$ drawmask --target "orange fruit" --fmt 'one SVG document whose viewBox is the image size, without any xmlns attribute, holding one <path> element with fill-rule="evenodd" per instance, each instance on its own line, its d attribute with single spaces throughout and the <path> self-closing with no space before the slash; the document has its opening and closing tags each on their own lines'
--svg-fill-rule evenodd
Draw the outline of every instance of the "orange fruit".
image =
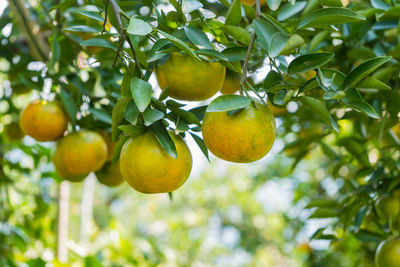
<svg viewBox="0 0 400 267">
<path fill-rule="evenodd" d="M 276 129 L 274 117 L 271 110 L 266 106 L 258 103 L 251 104 L 246 108 L 230 116 L 227 112 L 206 112 L 203 122 L 202 128 L 203 138 L 206 145 L 211 152 L 216 156 L 224 160 L 241 163 L 246 163 L 255 161 L 261 158 L 267 154 L 271 148 L 275 139 L 276 133 Z"/>
<path fill-rule="evenodd" d="M 376 252 L 375 258 L 375 262 L 377 267 L 399 267 L 400 265 L 400 239 L 398 238 L 392 238 L 380 243 Z"/>
<path fill-rule="evenodd" d="M 162 193 L 171 192 L 177 189 L 186 181 L 190 174 L 192 165 L 192 157 L 189 149 L 182 137 L 169 133 L 175 143 L 177 154 L 177 159 L 170 156 L 162 147 L 153 132 L 147 132 L 137 137 L 129 139 L 124 145 L 121 151 L 120 162 L 120 168 L 122 175 L 129 185 L 139 192 L 146 193 Z"/>
<path fill-rule="evenodd" d="M 103 184 L 104 185 L 112 187 L 117 186 L 123 183 L 124 179 L 121 174 L 120 167 L 120 162 L 118 161 L 113 164 L 109 163 L 107 163 L 103 166 L 101 170 L 96 172 L 96 176 L 99 182 Z"/>
<path fill-rule="evenodd" d="M 389 195 L 385 195 L 381 197 L 380 197 L 376 203 L 376 207 L 378 215 L 383 219 L 389 220 L 387 219 L 392 218 L 394 218 L 393 219 L 399 215 L 400 209 L 400 198 Z"/>
<path fill-rule="evenodd" d="M 20 126 L 23 132 L 38 141 L 53 141 L 58 139 L 62 137 L 67 128 L 68 122 L 68 118 L 64 110 L 61 105 L 56 102 L 50 102 L 43 100 L 37 100 L 33 101 L 25 107 L 20 116 L 19 121 Z"/>
<path fill-rule="evenodd" d="M 11 123 L 6 125 L 5 128 L 5 132 L 8 139 L 12 141 L 18 141 L 24 137 L 25 135 L 22 131 L 20 127 L 18 122 L 11 122 Z"/>
<path fill-rule="evenodd" d="M 252 6 L 255 5 L 256 1 L 255 3 L 255 0 L 241 0 L 241 3 L 244 5 Z M 266 1 L 264 0 L 260 0 L 260 6 L 264 6 L 266 3 Z"/>
<path fill-rule="evenodd" d="M 220 91 L 223 94 L 233 94 L 237 92 L 240 88 L 240 76 L 236 73 L 229 71 L 227 71 L 226 74 L 225 80 Z"/>
<path fill-rule="evenodd" d="M 275 106 L 275 105 L 271 103 L 269 99 L 267 99 L 268 106 L 271 110 L 274 116 L 279 116 L 283 115 L 287 113 L 287 110 L 285 106 L 281 107 Z"/>
<path fill-rule="evenodd" d="M 69 134 L 60 140 L 53 155 L 53 162 L 57 170 L 63 178 L 67 179 L 71 177 L 75 177 L 88 174 L 88 173 L 97 171 L 105 164 L 107 157 L 107 145 L 102 137 L 98 133 L 91 131 L 83 130 Z"/>
<path fill-rule="evenodd" d="M 181 100 L 195 101 L 196 100 L 204 100 L 209 98 L 216 94 L 222 87 L 225 77 L 225 67 L 219 63 L 208 62 L 201 60 L 197 60 L 187 55 L 175 52 L 171 53 L 170 57 L 164 64 L 156 66 L 156 74 L 159 86 L 164 90 L 167 86 L 168 88 L 170 97 Z"/>
<path fill-rule="evenodd" d="M 107 152 L 108 150 L 107 158 L 107 162 L 109 162 L 112 160 L 115 147 L 117 143 L 118 142 L 113 142 L 112 139 L 111 133 L 107 131 L 98 131 L 98 132 L 103 138 L 107 145 Z"/>
</svg>

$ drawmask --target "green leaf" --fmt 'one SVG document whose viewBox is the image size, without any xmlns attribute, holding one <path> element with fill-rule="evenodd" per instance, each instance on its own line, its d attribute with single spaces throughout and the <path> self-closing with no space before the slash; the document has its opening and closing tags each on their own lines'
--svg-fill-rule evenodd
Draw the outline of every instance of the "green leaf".
<svg viewBox="0 0 400 267">
<path fill-rule="evenodd" d="M 240 23 L 241 19 L 241 4 L 240 0 L 233 0 L 231 5 L 226 16 L 225 23 L 227 25 L 236 25 Z"/>
<path fill-rule="evenodd" d="M 314 52 L 314 51 L 320 43 L 326 39 L 330 34 L 330 32 L 329 30 L 325 30 L 318 33 L 314 36 L 310 42 L 309 48 L 309 52 Z"/>
<path fill-rule="evenodd" d="M 80 43 L 81 46 L 94 46 L 98 47 L 109 48 L 115 51 L 117 50 L 117 46 L 115 44 L 108 40 L 100 38 L 91 38 L 93 39 L 89 39 Z"/>
<path fill-rule="evenodd" d="M 277 31 L 277 29 L 270 23 L 269 22 L 262 19 L 257 19 L 253 21 L 255 28 L 257 39 L 258 40 L 265 51 L 269 51 L 271 45 L 272 37 Z"/>
<path fill-rule="evenodd" d="M 75 12 L 73 13 L 77 13 L 89 18 L 93 19 L 100 22 L 104 22 L 104 18 L 102 17 L 100 13 L 92 11 L 82 10 L 80 11 Z"/>
<path fill-rule="evenodd" d="M 390 5 L 383 0 L 371 0 L 371 4 L 374 8 L 384 10 L 386 11 L 390 9 L 391 7 Z"/>
<path fill-rule="evenodd" d="M 203 7 L 203 4 L 201 2 L 194 0 L 183 0 L 182 3 L 182 12 L 186 14 L 188 14 Z"/>
<path fill-rule="evenodd" d="M 366 19 L 366 18 L 351 10 L 346 8 L 339 8 L 334 7 L 330 8 L 324 8 L 316 10 L 306 15 L 300 22 L 297 29 L 308 27 L 324 27 L 334 25 L 361 21 Z"/>
<path fill-rule="evenodd" d="M 288 73 L 291 74 L 297 73 L 299 72 L 303 72 L 317 68 L 318 68 L 328 63 L 335 55 L 336 54 L 330 53 L 314 53 L 312 54 L 308 54 L 300 56 L 296 58 L 289 64 L 288 69 Z"/>
<path fill-rule="evenodd" d="M 70 121 L 74 128 L 76 121 L 76 116 L 77 110 L 75 101 L 71 95 L 67 92 L 65 90 L 61 90 L 60 93 L 60 97 L 63 104 L 66 110 L 69 117 Z"/>
<path fill-rule="evenodd" d="M 200 60 L 198 57 L 188 45 L 176 37 L 160 30 L 158 30 L 158 32 L 170 41 L 178 48 L 185 52 L 189 55 L 199 60 Z"/>
<path fill-rule="evenodd" d="M 329 112 L 324 101 L 308 96 L 301 96 L 299 98 L 305 106 L 306 106 L 323 121 L 330 126 L 336 131 L 338 132 L 338 126 L 329 113 Z"/>
<path fill-rule="evenodd" d="M 84 25 L 75 25 L 71 26 L 64 28 L 64 31 L 75 32 L 80 32 L 95 33 L 99 32 L 99 29 L 96 29 L 96 28 Z"/>
<path fill-rule="evenodd" d="M 160 50 L 167 46 L 168 47 L 173 44 L 168 40 L 166 39 L 158 39 L 153 45 L 149 53 L 146 61 L 149 63 L 152 62 L 156 61 L 161 58 L 165 56 L 167 55 L 164 53 L 160 53 Z"/>
<path fill-rule="evenodd" d="M 145 126 L 149 126 L 153 124 L 155 122 L 162 119 L 164 117 L 164 113 L 156 109 L 153 109 L 149 107 L 144 111 L 143 116 Z"/>
<path fill-rule="evenodd" d="M 283 0 L 266 0 L 267 4 L 271 10 L 276 11 L 279 7 L 282 1 Z"/>
<path fill-rule="evenodd" d="M 177 158 L 176 146 L 168 131 L 166 130 L 162 121 L 157 121 L 151 125 L 151 128 L 155 135 L 157 139 L 163 148 L 171 157 L 176 158 Z"/>
<path fill-rule="evenodd" d="M 371 105 L 364 100 L 356 88 L 351 88 L 347 90 L 346 91 L 346 97 L 342 99 L 342 102 L 351 107 L 362 112 L 371 117 L 378 120 L 379 116 L 378 114 L 375 110 Z"/>
<path fill-rule="evenodd" d="M 267 21 L 271 24 L 279 31 L 285 34 L 290 34 L 289 30 L 281 23 L 273 17 L 271 15 L 264 13 L 262 13 L 261 16 Z"/>
<path fill-rule="evenodd" d="M 337 210 L 332 208 L 317 208 L 308 218 L 308 219 L 317 218 L 326 218 L 337 217 L 339 214 Z"/>
<path fill-rule="evenodd" d="M 274 57 L 278 56 L 283 49 L 286 45 L 286 44 L 289 40 L 289 36 L 286 35 L 280 32 L 275 32 L 277 33 L 274 33 L 271 39 L 271 43 L 270 47 L 268 51 L 270 56 L 273 57 Z"/>
<path fill-rule="evenodd" d="M 282 80 L 281 74 L 280 76 L 279 73 L 273 70 L 271 70 L 268 74 L 265 80 L 264 81 L 264 86 L 266 89 L 270 89 L 271 88 L 275 85 L 281 82 Z"/>
<path fill-rule="evenodd" d="M 366 77 L 353 87 L 356 87 L 354 88 L 370 89 L 387 90 L 391 90 L 391 87 L 380 81 L 374 78 L 370 77 Z"/>
<path fill-rule="evenodd" d="M 118 132 L 118 126 L 122 121 L 124 117 L 126 107 L 131 100 L 131 98 L 129 97 L 124 97 L 120 99 L 119 99 L 115 105 L 112 112 L 112 139 L 114 142 L 117 138 Z"/>
<path fill-rule="evenodd" d="M 137 126 L 129 125 L 122 125 L 118 127 L 121 130 L 126 134 L 130 136 L 132 138 L 134 138 L 144 133 L 145 131 L 145 129 L 141 127 Z"/>
<path fill-rule="evenodd" d="M 103 122 L 111 125 L 112 123 L 112 118 L 110 114 L 107 111 L 98 109 L 91 107 L 90 106 L 89 110 L 95 118 Z"/>
<path fill-rule="evenodd" d="M 209 158 L 208 149 L 205 144 L 203 140 L 203 139 L 196 135 L 192 133 L 190 133 L 192 137 L 199 147 L 207 159 L 209 161 L 210 161 Z"/>
<path fill-rule="evenodd" d="M 185 120 L 189 123 L 199 125 L 197 126 L 201 126 L 201 124 L 199 120 L 192 112 L 181 109 L 180 108 L 168 105 L 168 108 L 176 115 Z"/>
<path fill-rule="evenodd" d="M 142 36 L 149 34 L 152 32 L 152 28 L 149 24 L 142 20 L 132 17 L 130 20 L 127 30 L 127 32 L 133 35 L 137 35 Z"/>
<path fill-rule="evenodd" d="M 127 74 L 124 74 L 121 86 L 121 95 L 125 97 L 130 97 L 131 95 L 130 84 L 132 77 L 129 73 L 125 73 Z"/>
<path fill-rule="evenodd" d="M 282 50 L 281 50 L 279 54 L 284 55 L 290 54 L 290 53 L 296 49 L 300 48 L 304 44 L 304 40 L 300 35 L 296 34 L 293 34 L 286 43 Z"/>
<path fill-rule="evenodd" d="M 339 0 L 321 0 L 321 4 L 322 6 L 335 7 L 341 7 L 343 6 L 341 1 Z"/>
<path fill-rule="evenodd" d="M 288 3 L 283 6 L 279 11 L 277 17 L 278 20 L 281 21 L 291 18 L 302 10 L 306 6 L 307 2 L 308 1 L 296 1 L 294 4 Z"/>
<path fill-rule="evenodd" d="M 391 57 L 387 56 L 383 56 L 385 57 L 378 57 L 370 59 L 366 61 L 365 61 L 355 68 L 348 74 L 344 81 L 342 86 L 344 90 L 348 89 L 354 86 L 355 85 L 368 75 L 377 69 L 377 68 L 385 63 L 391 59 Z"/>
<path fill-rule="evenodd" d="M 197 54 L 202 55 L 204 55 L 213 58 L 215 58 L 219 60 L 228 61 L 228 58 L 223 54 L 222 53 L 215 50 L 209 49 L 201 49 L 194 52 Z"/>
<path fill-rule="evenodd" d="M 224 96 L 220 96 L 214 100 L 210 103 L 207 109 L 207 112 L 218 112 L 234 110 L 242 108 L 245 108 L 249 106 L 251 102 L 251 99 L 243 96 L 237 95 L 222 95 Z"/>
<path fill-rule="evenodd" d="M 185 26 L 184 29 L 186 35 L 190 40 L 190 41 L 198 47 L 200 48 L 209 49 L 213 49 L 213 48 L 207 36 L 200 30 L 196 28 L 189 26 Z"/>
<path fill-rule="evenodd" d="M 225 33 L 231 36 L 238 41 L 246 45 L 248 45 L 250 41 L 251 37 L 250 33 L 245 29 L 238 26 L 229 25 L 225 25 L 220 28 L 225 32 Z"/>
<path fill-rule="evenodd" d="M 125 119 L 131 123 L 131 124 L 136 125 L 140 112 L 137 106 L 134 101 L 135 100 L 131 100 L 125 107 L 124 114 Z"/>
<path fill-rule="evenodd" d="M 138 78 L 134 77 L 133 76 L 130 83 L 130 87 L 133 99 L 135 102 L 140 112 L 144 112 L 144 111 L 147 107 L 151 101 L 152 91 L 152 85 L 147 82 Z"/>
</svg>

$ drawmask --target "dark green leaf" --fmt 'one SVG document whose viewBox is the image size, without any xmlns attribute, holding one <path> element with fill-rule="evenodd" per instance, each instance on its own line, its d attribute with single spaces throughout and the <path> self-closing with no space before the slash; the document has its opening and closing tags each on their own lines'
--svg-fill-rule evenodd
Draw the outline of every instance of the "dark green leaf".
<svg viewBox="0 0 400 267">
<path fill-rule="evenodd" d="M 350 72 L 345 79 L 342 86 L 344 90 L 348 89 L 354 86 L 355 85 L 368 75 L 377 69 L 377 68 L 385 63 L 391 59 L 391 57 L 387 56 L 383 56 L 385 57 L 378 57 L 370 59 L 362 63 Z"/>
<path fill-rule="evenodd" d="M 249 106 L 251 102 L 251 99 L 243 96 L 237 95 L 222 95 L 224 96 L 220 96 L 214 100 L 210 103 L 207 109 L 207 112 L 218 112 L 234 110 L 242 108 L 245 108 Z"/>
<path fill-rule="evenodd" d="M 83 46 L 94 46 L 98 47 L 109 48 L 115 51 L 117 50 L 117 46 L 115 44 L 108 40 L 100 38 L 92 38 L 94 39 L 89 39 L 80 43 L 82 47 Z"/>
<path fill-rule="evenodd" d="M 294 4 L 290 3 L 285 4 L 279 11 L 277 17 L 278 20 L 281 21 L 291 18 L 298 13 L 305 7 L 307 2 L 305 1 L 296 1 Z"/>
<path fill-rule="evenodd" d="M 126 107 L 131 99 L 130 97 L 124 97 L 120 99 L 119 99 L 117 103 L 115 105 L 112 112 L 112 140 L 115 141 L 117 137 L 118 133 L 118 126 L 122 121 L 124 117 Z"/>
<path fill-rule="evenodd" d="M 324 101 L 308 96 L 301 96 L 300 99 L 309 109 L 323 121 L 327 124 L 331 126 L 334 130 L 338 132 L 338 126 L 329 113 L 329 112 Z"/>
<path fill-rule="evenodd" d="M 231 5 L 226 16 L 225 23 L 227 25 L 236 25 L 240 23 L 241 17 L 241 4 L 240 0 L 233 0 Z"/>
<path fill-rule="evenodd" d="M 61 90 L 60 93 L 60 97 L 63 104 L 66 110 L 72 125 L 75 126 L 76 121 L 76 117 L 77 109 L 75 101 L 71 95 L 67 92 L 63 90 Z"/>
<path fill-rule="evenodd" d="M 91 107 L 90 106 L 89 110 L 95 118 L 101 121 L 111 125 L 112 123 L 112 118 L 110 114 L 107 111 L 98 109 Z"/>
<path fill-rule="evenodd" d="M 318 68 L 328 63 L 335 55 L 332 53 L 315 53 L 311 54 L 308 54 L 300 56 L 296 58 L 289 64 L 288 69 L 288 73 L 291 74 L 297 73 L 299 72 L 303 72 L 317 68 Z"/>
<path fill-rule="evenodd" d="M 140 112 L 144 112 L 144 111 L 147 107 L 151 101 L 152 91 L 152 85 L 147 82 L 138 78 L 134 77 L 133 76 L 130 83 L 130 87 L 133 99 L 135 102 Z"/>
<path fill-rule="evenodd" d="M 346 8 L 339 8 L 333 7 L 331 8 L 324 8 L 316 10 L 306 15 L 299 23 L 298 28 L 313 27 L 324 27 L 334 25 L 360 21 L 365 20 L 366 18 L 351 10 Z"/>
<path fill-rule="evenodd" d="M 156 137 L 159 142 L 164 149 L 171 157 L 176 158 L 177 158 L 176 146 L 168 131 L 166 130 L 164 125 L 161 121 L 157 121 L 151 125 L 151 128 L 155 134 Z"/>
<path fill-rule="evenodd" d="M 186 35 L 190 40 L 193 44 L 200 48 L 209 49 L 213 49 L 213 48 L 207 36 L 200 30 L 196 28 L 189 26 L 185 26 L 184 29 Z"/>
<path fill-rule="evenodd" d="M 199 147 L 209 162 L 208 148 L 207 150 L 207 148 L 203 140 L 204 139 L 202 139 L 198 136 L 192 133 L 190 133 L 192 137 Z"/>
<path fill-rule="evenodd" d="M 160 30 L 158 30 L 158 32 L 170 41 L 178 48 L 185 52 L 189 55 L 199 60 L 198 56 L 194 53 L 192 49 L 185 43 L 176 37 Z"/>
</svg>

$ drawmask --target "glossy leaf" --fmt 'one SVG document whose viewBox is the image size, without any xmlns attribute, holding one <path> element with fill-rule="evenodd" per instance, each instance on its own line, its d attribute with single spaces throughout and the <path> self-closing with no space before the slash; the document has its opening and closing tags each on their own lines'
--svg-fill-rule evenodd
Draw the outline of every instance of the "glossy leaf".
<svg viewBox="0 0 400 267">
<path fill-rule="evenodd" d="M 318 68 L 326 64 L 331 60 L 332 60 L 335 55 L 332 53 L 316 53 L 312 54 L 308 54 L 300 56 L 296 58 L 289 64 L 288 69 L 288 73 L 291 74 L 297 73 L 299 72 L 303 72 L 317 68 Z"/>
<path fill-rule="evenodd" d="M 333 7 L 331 8 L 325 8 L 316 10 L 306 15 L 299 23 L 298 28 L 313 27 L 324 27 L 334 25 L 360 21 L 365 20 L 366 18 L 351 10 L 346 8 L 339 8 Z"/>
<path fill-rule="evenodd" d="M 225 23 L 227 25 L 236 25 L 240 23 L 241 19 L 241 4 L 240 0 L 233 0 L 231 5 L 226 16 Z"/>
<path fill-rule="evenodd" d="M 196 28 L 189 26 L 185 26 L 184 29 L 186 35 L 192 42 L 194 44 L 198 47 L 200 48 L 209 49 L 213 49 L 213 48 L 207 36 L 200 30 Z"/>
<path fill-rule="evenodd" d="M 148 105 L 151 101 L 152 91 L 152 85 L 145 81 L 135 77 L 133 77 L 130 83 L 130 87 L 133 99 L 135 102 L 140 112 L 144 112 Z"/>
<path fill-rule="evenodd" d="M 243 96 L 235 95 L 222 95 L 224 96 L 220 96 L 214 100 L 210 103 L 207 109 L 207 112 L 218 112 L 234 110 L 242 108 L 245 108 L 249 106 L 252 100 L 248 98 Z"/>
<path fill-rule="evenodd" d="M 176 146 L 173 140 L 161 121 L 157 121 L 151 125 L 151 129 L 152 129 L 157 139 L 163 148 L 171 157 L 176 158 L 177 158 Z"/>
</svg>

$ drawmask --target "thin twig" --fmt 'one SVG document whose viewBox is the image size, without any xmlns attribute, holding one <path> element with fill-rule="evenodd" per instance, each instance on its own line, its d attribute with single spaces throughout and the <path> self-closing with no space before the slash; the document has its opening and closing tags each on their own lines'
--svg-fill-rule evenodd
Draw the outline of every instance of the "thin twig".
<svg viewBox="0 0 400 267">
<path fill-rule="evenodd" d="M 106 0 L 105 3 L 105 18 L 103 24 L 102 31 L 101 35 L 102 33 L 102 36 L 105 31 L 105 28 L 107 23 L 108 13 L 108 0 Z"/>
<path fill-rule="evenodd" d="M 114 56 L 113 63 L 112 62 L 112 67 L 115 67 L 116 63 L 123 46 L 125 39 L 125 32 L 124 30 L 120 36 L 118 48 Z"/>
<path fill-rule="evenodd" d="M 130 18 L 122 11 L 118 5 L 115 0 L 108 0 L 111 5 L 112 8 L 116 18 L 118 27 L 118 30 L 121 36 L 125 30 L 124 26 L 122 22 L 121 15 L 128 19 Z M 128 34 L 126 39 L 131 49 L 132 53 L 137 65 L 140 72 L 142 79 L 143 77 L 143 72 L 139 61 L 133 45 L 130 39 L 129 35 Z"/>
<path fill-rule="evenodd" d="M 242 75 L 240 83 L 243 85 L 244 85 L 247 77 L 247 71 L 249 60 L 251 55 L 251 51 L 253 47 L 255 40 L 256 36 L 256 32 L 254 31 L 251 36 L 247 51 L 246 57 L 242 68 Z M 261 14 L 260 4 L 260 0 L 256 0 L 256 18 L 259 18 Z M 242 95 L 242 87 L 240 87 L 240 92 Z"/>
</svg>

